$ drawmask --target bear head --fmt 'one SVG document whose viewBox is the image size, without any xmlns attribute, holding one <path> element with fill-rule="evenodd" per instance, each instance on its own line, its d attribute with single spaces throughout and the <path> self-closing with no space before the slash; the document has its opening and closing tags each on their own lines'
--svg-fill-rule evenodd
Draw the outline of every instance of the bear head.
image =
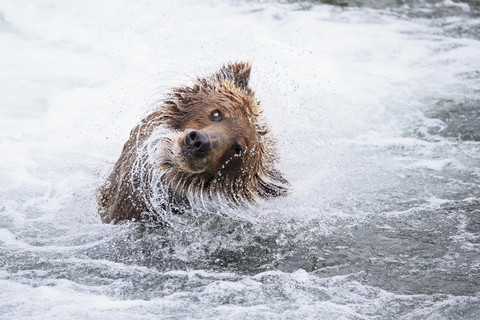
<svg viewBox="0 0 480 320">
<path fill-rule="evenodd" d="M 202 193 L 211 196 L 216 195 L 239 202 L 284 195 L 288 189 L 288 183 L 275 167 L 278 158 L 275 141 L 271 136 L 262 116 L 260 105 L 249 85 L 251 65 L 247 63 L 236 63 L 223 66 L 219 71 L 210 77 L 199 78 L 193 86 L 174 88 L 163 104 L 161 121 L 169 128 L 178 132 L 165 149 L 165 157 L 161 168 L 169 173 L 176 193 Z"/>
</svg>

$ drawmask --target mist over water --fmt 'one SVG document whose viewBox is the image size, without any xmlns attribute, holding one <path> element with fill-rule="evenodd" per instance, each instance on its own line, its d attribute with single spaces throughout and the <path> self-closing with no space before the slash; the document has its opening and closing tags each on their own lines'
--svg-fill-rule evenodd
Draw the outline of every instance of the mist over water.
<svg viewBox="0 0 480 320">
<path fill-rule="evenodd" d="M 57 1 L 0 1 L 0 294 L 0 318 L 10 319 L 318 319 L 476 319 L 480 318 L 480 5 L 475 1 L 366 1 L 228 1 L 220 3 L 205 1 L 88 1 L 76 3 Z M 290 196 L 237 208 L 221 208 L 206 212 L 199 210 L 168 217 L 169 229 L 131 223 L 120 225 L 102 225 L 96 209 L 96 189 L 105 181 L 133 127 L 171 87 L 192 83 L 196 77 L 214 73 L 223 63 L 242 59 L 253 62 L 251 82 L 278 143 L 282 170 L 293 187 Z"/>
</svg>

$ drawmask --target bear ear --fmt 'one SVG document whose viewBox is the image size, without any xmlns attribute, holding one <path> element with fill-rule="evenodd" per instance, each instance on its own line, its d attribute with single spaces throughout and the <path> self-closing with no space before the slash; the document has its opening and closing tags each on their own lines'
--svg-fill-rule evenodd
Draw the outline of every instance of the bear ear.
<svg viewBox="0 0 480 320">
<path fill-rule="evenodd" d="M 235 63 L 231 63 L 223 66 L 217 74 L 218 80 L 229 80 L 235 83 L 236 86 L 244 90 L 248 90 L 248 83 L 250 78 L 251 64 L 248 62 L 239 62 Z"/>
<path fill-rule="evenodd" d="M 196 83 L 191 87 L 188 86 L 173 88 L 171 93 L 168 95 L 171 99 L 170 103 L 173 103 L 180 111 L 184 112 L 193 104 L 198 100 L 202 90 L 212 86 L 212 85 L 207 82 L 206 79 L 198 79 L 198 83 Z"/>
</svg>

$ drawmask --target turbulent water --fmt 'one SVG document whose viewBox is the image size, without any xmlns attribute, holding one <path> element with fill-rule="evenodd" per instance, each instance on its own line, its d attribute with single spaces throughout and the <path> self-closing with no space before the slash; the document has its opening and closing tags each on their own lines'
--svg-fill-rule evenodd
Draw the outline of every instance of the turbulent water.
<svg viewBox="0 0 480 320">
<path fill-rule="evenodd" d="M 0 319 L 466 319 L 480 319 L 480 5 L 478 1 L 255 1 L 0 1 Z M 195 76 L 207 75 L 227 61 L 251 60 L 253 66 L 251 84 L 263 105 L 266 117 L 279 143 L 282 169 L 292 186 L 290 196 L 245 207 L 172 216 L 168 229 L 136 224 L 102 225 L 96 209 L 96 191 L 111 170 L 132 127 L 171 86 L 193 83 Z"/>
</svg>

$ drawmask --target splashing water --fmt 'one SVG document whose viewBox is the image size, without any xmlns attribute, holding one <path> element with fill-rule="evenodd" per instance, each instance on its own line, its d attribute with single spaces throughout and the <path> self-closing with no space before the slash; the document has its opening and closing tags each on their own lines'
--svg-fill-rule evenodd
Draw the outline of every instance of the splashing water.
<svg viewBox="0 0 480 320">
<path fill-rule="evenodd" d="M 220 4 L 206 1 L 118 1 L 66 3 L 59 1 L 0 1 L 1 71 L 0 174 L 0 318 L 171 319 L 213 318 L 224 319 L 427 319 L 450 318 L 475 319 L 480 318 L 480 38 L 480 6 L 475 1 L 362 1 L 259 2 L 231 1 Z M 279 143 L 282 169 L 293 188 L 288 197 L 237 208 L 221 207 L 169 216 L 170 227 L 163 229 L 141 224 L 102 225 L 96 209 L 96 188 L 104 182 L 130 132 L 149 106 L 171 87 L 186 84 L 217 69 L 224 62 L 249 59 L 253 65 L 251 84 L 263 106 L 266 117 Z"/>
</svg>

